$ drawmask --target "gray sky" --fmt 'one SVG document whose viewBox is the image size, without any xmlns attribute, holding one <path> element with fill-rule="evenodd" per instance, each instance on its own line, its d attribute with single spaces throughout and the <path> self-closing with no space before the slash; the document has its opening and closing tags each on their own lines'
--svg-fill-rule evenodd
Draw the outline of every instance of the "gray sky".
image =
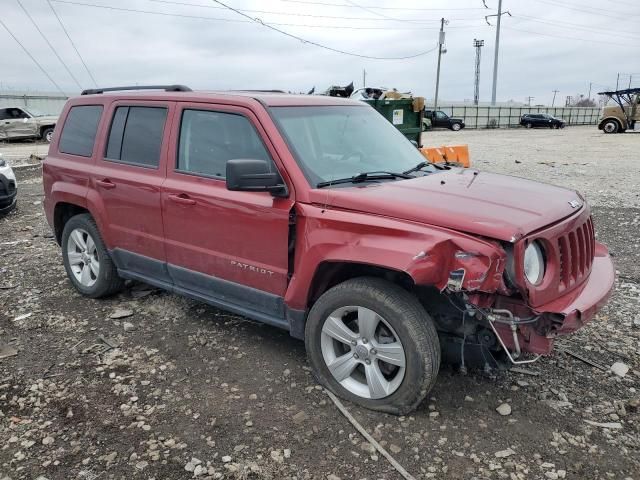
<svg viewBox="0 0 640 480">
<path fill-rule="evenodd" d="M 50 0 L 99 85 L 182 83 L 197 89 L 277 89 L 306 91 L 315 86 L 318 92 L 333 84 L 362 84 L 362 69 L 367 69 L 367 85 L 392 87 L 434 98 L 437 52 L 405 60 L 373 60 L 335 53 L 282 35 L 208 0 Z M 436 48 L 440 17 L 448 18 L 446 41 L 447 54 L 443 55 L 440 99 L 460 101 L 473 98 L 474 58 L 473 38 L 483 39 L 480 101 L 490 101 L 495 27 L 487 25 L 484 16 L 496 13 L 498 0 L 485 0 L 490 9 L 483 8 L 482 0 L 296 0 L 222 0 L 227 4 L 289 33 L 333 48 L 369 56 L 392 57 L 409 56 Z M 550 103 L 554 88 L 559 90 L 557 103 L 564 103 L 565 95 L 587 94 L 589 82 L 594 82 L 593 93 L 615 85 L 617 73 L 635 73 L 634 86 L 640 86 L 640 62 L 637 51 L 640 40 L 640 0 L 503 0 L 503 8 L 514 16 L 503 16 L 498 81 L 498 101 L 525 101 L 526 96 L 534 96 L 533 104 Z M 77 93 L 79 89 L 15 0 L 0 0 L 1 19 L 66 93 Z M 0 89 L 55 91 L 55 87 L 0 25 Z M 20 0 L 84 88 L 94 86 L 46 0 Z M 167 14 L 163 15 L 91 7 L 81 3 Z M 621 85 L 628 86 L 629 75 L 622 75 Z"/>
</svg>

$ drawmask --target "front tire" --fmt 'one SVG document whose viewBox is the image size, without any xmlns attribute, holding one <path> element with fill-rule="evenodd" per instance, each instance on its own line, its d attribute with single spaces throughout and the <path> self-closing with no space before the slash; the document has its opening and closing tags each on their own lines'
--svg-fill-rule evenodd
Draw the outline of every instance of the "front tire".
<svg viewBox="0 0 640 480">
<path fill-rule="evenodd" d="M 615 120 L 607 120 L 603 125 L 602 129 L 604 133 L 609 134 L 616 133 L 620 130 L 620 126 L 618 122 Z"/>
<path fill-rule="evenodd" d="M 528 121 L 525 125 L 525 127 L 529 129 L 532 128 L 532 124 L 529 122 Z"/>
<path fill-rule="evenodd" d="M 47 143 L 51 143 L 53 136 L 54 129 L 52 128 L 47 128 L 43 130 L 42 135 L 42 139 L 46 141 Z"/>
<path fill-rule="evenodd" d="M 433 322 L 416 297 L 397 285 L 378 278 L 361 277 L 346 281 L 330 289 L 317 300 L 310 311 L 305 330 L 305 344 L 315 377 L 324 386 L 339 396 L 367 408 L 397 415 L 403 415 L 415 409 L 434 385 L 440 365 L 440 347 L 437 333 Z"/>
<path fill-rule="evenodd" d="M 102 239 L 94 219 L 88 214 L 79 214 L 68 220 L 64 227 L 61 239 L 62 253 L 65 270 L 74 288 L 82 294 L 91 298 L 99 298 L 112 295 L 122 288 L 123 282 L 117 273 L 117 269 L 111 259 Z"/>
<path fill-rule="evenodd" d="M 461 130 L 462 127 L 460 123 L 454 123 L 451 125 L 451 129 L 454 131 L 458 131 Z"/>
</svg>

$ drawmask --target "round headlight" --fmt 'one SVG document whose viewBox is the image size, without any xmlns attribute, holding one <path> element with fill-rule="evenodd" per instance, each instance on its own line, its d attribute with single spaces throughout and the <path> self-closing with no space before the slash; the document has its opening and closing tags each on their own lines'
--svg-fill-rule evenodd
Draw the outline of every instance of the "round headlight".
<svg viewBox="0 0 640 480">
<path fill-rule="evenodd" d="M 535 241 L 526 248 L 524 258 L 524 273 L 528 281 L 533 285 L 539 285 L 542 281 L 545 271 L 545 262 L 542 248 L 539 242 Z"/>
</svg>

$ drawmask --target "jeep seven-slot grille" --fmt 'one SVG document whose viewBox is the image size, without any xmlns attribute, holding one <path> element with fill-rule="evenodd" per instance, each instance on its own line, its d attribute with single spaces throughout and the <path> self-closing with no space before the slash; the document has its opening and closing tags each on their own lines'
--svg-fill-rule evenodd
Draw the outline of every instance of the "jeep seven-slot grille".
<svg viewBox="0 0 640 480">
<path fill-rule="evenodd" d="M 557 242 L 560 256 L 560 273 L 559 291 L 567 290 L 580 283 L 589 275 L 593 261 L 595 248 L 595 240 L 593 224 L 591 216 L 586 222 L 572 231 L 557 238 Z"/>
</svg>

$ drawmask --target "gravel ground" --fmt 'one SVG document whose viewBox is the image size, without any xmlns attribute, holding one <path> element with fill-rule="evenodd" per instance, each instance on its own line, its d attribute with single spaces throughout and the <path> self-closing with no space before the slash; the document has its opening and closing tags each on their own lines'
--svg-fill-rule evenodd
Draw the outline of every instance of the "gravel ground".
<svg viewBox="0 0 640 480">
<path fill-rule="evenodd" d="M 0 142 L 0 158 L 5 160 L 14 167 L 27 165 L 36 163 L 40 160 L 35 157 L 44 157 L 48 152 L 49 144 L 38 140 L 26 140 L 22 141 L 16 141 L 8 142 L 4 141 Z"/>
<path fill-rule="evenodd" d="M 448 130 L 437 130 L 423 133 L 423 143 L 428 146 L 468 144 L 473 165 L 482 170 L 519 176 L 572 188 L 584 194 L 591 205 L 614 207 L 640 207 L 640 193 L 638 173 L 640 169 L 640 131 L 614 135 L 605 135 L 594 126 L 577 126 L 559 130 L 545 129 L 528 129 L 470 130 L 455 132 Z"/>
<path fill-rule="evenodd" d="M 0 479 L 171 479 L 186 478 L 327 479 L 401 479 L 400 475 L 357 432 L 312 379 L 302 343 L 276 329 L 140 284 L 131 284 L 118 296 L 101 301 L 79 297 L 67 281 L 59 252 L 42 214 L 42 188 L 38 167 L 18 169 L 20 194 L 18 211 L 0 220 Z M 640 298 L 638 189 L 640 169 L 631 163 L 640 144 L 637 134 L 607 136 L 578 127 L 557 131 L 428 132 L 430 144 L 469 143 L 473 162 L 481 168 L 544 180 L 585 190 L 593 204 L 598 237 L 613 250 L 619 277 L 612 300 L 589 326 L 558 343 L 555 353 L 520 372 L 469 372 L 466 376 L 445 365 L 428 400 L 411 416 L 397 417 L 368 411 L 346 403 L 349 412 L 417 479 L 640 479 Z M 630 368 L 623 377 L 608 370 L 616 361 Z M 503 416 L 495 409 L 507 403 L 511 413 Z M 517 151 L 524 141 L 538 146 Z M 616 144 L 616 159 L 605 157 Z"/>
</svg>

